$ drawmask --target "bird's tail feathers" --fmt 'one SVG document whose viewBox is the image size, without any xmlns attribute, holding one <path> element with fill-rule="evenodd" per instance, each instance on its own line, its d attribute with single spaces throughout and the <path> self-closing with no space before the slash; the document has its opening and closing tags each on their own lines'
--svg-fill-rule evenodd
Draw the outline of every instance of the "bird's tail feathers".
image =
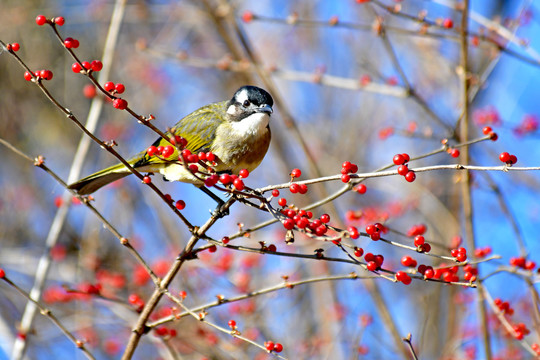
<svg viewBox="0 0 540 360">
<path fill-rule="evenodd" d="M 76 182 L 69 185 L 68 188 L 76 191 L 80 195 L 87 195 L 92 193 L 104 186 L 110 183 L 120 179 L 132 173 L 121 163 L 92 174 Z"/>
</svg>

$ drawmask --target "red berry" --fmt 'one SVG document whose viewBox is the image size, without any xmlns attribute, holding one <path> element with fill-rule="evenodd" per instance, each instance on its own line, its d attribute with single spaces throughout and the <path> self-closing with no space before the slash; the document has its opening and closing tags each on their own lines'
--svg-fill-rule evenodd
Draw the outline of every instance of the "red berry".
<svg viewBox="0 0 540 360">
<path fill-rule="evenodd" d="M 40 73 L 40 77 L 46 80 L 51 80 L 53 78 L 53 74 L 52 71 L 48 70 L 41 70 Z"/>
<path fill-rule="evenodd" d="M 351 177 L 347 174 L 343 174 L 341 177 L 341 181 L 344 183 L 348 183 L 350 181 Z"/>
<path fill-rule="evenodd" d="M 296 168 L 292 170 L 290 175 L 294 178 L 297 178 L 301 176 L 301 170 L 297 168 Z"/>
<path fill-rule="evenodd" d="M 11 45 L 11 49 L 12 51 L 17 52 L 20 48 L 20 44 L 18 43 L 13 43 L 8 45 Z"/>
<path fill-rule="evenodd" d="M 349 226 L 348 229 L 347 228 L 350 238 L 355 239 L 359 238 L 359 234 L 360 235 L 357 228 L 353 226 Z"/>
<path fill-rule="evenodd" d="M 274 346 L 273 350 L 278 353 L 282 351 L 283 349 L 283 345 L 279 343 L 276 343 Z"/>
<path fill-rule="evenodd" d="M 509 162 L 510 158 L 510 154 L 507 152 L 502 152 L 499 156 L 499 158 L 501 162 L 505 163 Z"/>
<path fill-rule="evenodd" d="M 362 184 L 359 184 L 356 188 L 356 192 L 358 192 L 360 194 L 365 194 L 367 190 L 367 189 L 366 185 Z"/>
<path fill-rule="evenodd" d="M 298 193 L 300 189 L 300 186 L 298 184 L 294 183 L 290 185 L 289 189 L 291 193 Z"/>
<path fill-rule="evenodd" d="M 295 224 L 293 219 L 288 218 L 283 222 L 283 226 L 288 230 L 292 230 L 294 228 Z"/>
<path fill-rule="evenodd" d="M 127 108 L 128 104 L 126 100 L 119 98 L 113 100 L 113 105 L 116 109 L 123 110 Z"/>
<path fill-rule="evenodd" d="M 404 156 L 400 154 L 398 154 L 394 156 L 393 161 L 395 165 L 402 165 L 406 162 Z"/>
<path fill-rule="evenodd" d="M 460 155 L 460 151 L 457 149 L 452 149 L 450 153 L 451 156 L 455 158 L 459 157 Z"/>
<path fill-rule="evenodd" d="M 184 209 L 186 205 L 184 201 L 182 200 L 178 200 L 177 202 L 176 200 L 175 206 L 178 210 L 182 210 Z"/>
<path fill-rule="evenodd" d="M 82 64 L 82 65 L 86 70 L 90 70 L 92 66 L 91 67 L 91 63 L 87 61 L 83 61 Z"/>
<path fill-rule="evenodd" d="M 110 82 L 106 82 L 103 86 L 104 90 L 105 90 L 109 92 L 113 90 L 114 90 L 115 86 L 115 84 L 114 83 L 109 81 Z"/>
<path fill-rule="evenodd" d="M 324 223 L 328 223 L 330 220 L 330 216 L 328 214 L 324 214 L 320 216 L 320 220 Z"/>
<path fill-rule="evenodd" d="M 74 63 L 71 68 L 74 73 L 80 73 L 82 70 L 82 68 L 80 64 L 78 63 Z"/>
<path fill-rule="evenodd" d="M 410 161 L 410 157 L 407 153 L 403 153 L 401 154 L 405 160 L 405 162 L 409 162 Z"/>
<path fill-rule="evenodd" d="M 87 98 L 94 98 L 97 94 L 96 87 L 92 84 L 86 84 L 83 88 L 83 95 Z"/>
<path fill-rule="evenodd" d="M 234 187 L 238 190 L 240 191 L 244 189 L 245 187 L 244 183 L 243 182 L 240 178 L 236 178 L 233 182 Z"/>
<path fill-rule="evenodd" d="M 417 261 L 411 257 L 409 256 L 403 256 L 401 259 L 401 263 L 403 266 L 410 267 L 416 267 L 417 265 Z"/>
<path fill-rule="evenodd" d="M 253 13 L 250 11 L 245 11 L 242 16 L 242 20 L 246 23 L 248 23 L 252 21 L 254 17 Z"/>
<path fill-rule="evenodd" d="M 453 23 L 452 19 L 448 18 L 445 18 L 443 21 L 442 26 L 445 28 L 449 29 L 453 27 Z"/>
<path fill-rule="evenodd" d="M 283 207 L 287 205 L 287 200 L 285 198 L 281 198 L 279 199 L 278 200 L 278 204 Z"/>
<path fill-rule="evenodd" d="M 123 84 L 119 83 L 117 84 L 116 84 L 114 88 L 118 94 L 122 94 L 125 90 L 125 86 Z"/>
<path fill-rule="evenodd" d="M 272 189 L 272 196 L 274 197 L 278 197 L 280 193 L 278 189 L 274 189 L 273 191 Z"/>
<path fill-rule="evenodd" d="M 223 173 L 225 174 L 220 175 L 220 182 L 225 185 L 229 184 L 230 183 L 233 181 L 231 176 L 229 174 Z"/>
<path fill-rule="evenodd" d="M 512 164 L 518 163 L 517 162 L 517 157 L 514 155 L 510 155 L 509 163 Z"/>
<path fill-rule="evenodd" d="M 26 71 L 24 74 L 24 78 L 27 82 L 28 81 L 32 80 L 32 74 L 30 72 Z"/>
<path fill-rule="evenodd" d="M 433 269 L 429 268 L 427 268 L 424 273 L 424 276 L 429 279 L 434 277 L 435 273 Z"/>
<path fill-rule="evenodd" d="M 41 26 L 43 25 L 47 22 L 47 18 L 43 15 L 38 15 L 35 20 L 37 25 Z"/>
<path fill-rule="evenodd" d="M 495 141 L 499 140 L 498 139 L 498 137 L 497 133 L 493 132 L 492 132 L 488 134 L 490 138 L 490 140 Z"/>
<path fill-rule="evenodd" d="M 230 238 L 226 236 L 222 238 L 222 243 L 224 244 L 228 244 L 230 240 Z"/>
<path fill-rule="evenodd" d="M 410 284 L 411 279 L 407 273 L 403 271 L 397 271 L 395 275 L 396 280 L 401 282 L 407 285 Z"/>
<path fill-rule="evenodd" d="M 418 247 L 419 246 L 423 245 L 425 243 L 425 239 L 424 236 L 420 235 L 417 235 L 414 240 L 414 245 Z"/>
<path fill-rule="evenodd" d="M 214 154 L 211 152 L 207 152 L 206 155 L 206 160 L 209 162 L 214 162 L 216 158 L 215 154 Z M 185 147 L 187 144 L 187 140 L 183 139 L 185 138 L 180 138 L 182 139 L 182 147 Z"/>
<path fill-rule="evenodd" d="M 232 320 L 229 320 L 228 325 L 231 329 L 235 329 L 236 327 L 236 321 Z"/>
<path fill-rule="evenodd" d="M 143 182 L 146 184 L 150 184 L 151 182 L 151 177 L 149 176 L 144 176 L 143 178 Z"/>
<path fill-rule="evenodd" d="M 409 182 L 411 182 L 415 181 L 416 177 L 415 172 L 411 170 L 405 175 L 405 180 Z"/>
<path fill-rule="evenodd" d="M 247 178 L 249 175 L 249 171 L 246 169 L 241 169 L 239 172 L 239 176 L 243 178 Z"/>
<path fill-rule="evenodd" d="M 485 127 L 484 127 L 482 131 L 484 135 L 488 135 L 488 134 L 492 133 L 492 128 L 488 126 L 487 126 Z"/>
<path fill-rule="evenodd" d="M 58 25 L 59 26 L 63 26 L 65 22 L 65 21 L 64 17 L 57 17 L 54 19 L 54 23 Z"/>
<path fill-rule="evenodd" d="M 367 269 L 370 271 L 375 271 L 377 269 L 377 265 L 375 261 L 369 261 L 367 264 Z"/>
<path fill-rule="evenodd" d="M 362 248 L 355 248 L 354 253 L 354 254 L 356 257 L 360 257 L 362 256 L 364 251 L 363 250 Z"/>
<path fill-rule="evenodd" d="M 0 278 L 4 278 L 5 276 L 5 272 L 1 267 L 0 269 Z"/>
<path fill-rule="evenodd" d="M 302 194 L 306 194 L 308 190 L 308 188 L 306 184 L 300 184 L 299 187 L 299 193 Z"/>
<path fill-rule="evenodd" d="M 98 72 L 102 70 L 103 66 L 102 62 L 98 60 L 93 60 L 91 63 L 91 69 L 96 72 Z"/>
<path fill-rule="evenodd" d="M 174 153 L 174 148 L 170 145 L 168 145 L 163 148 L 162 155 L 164 158 L 168 158 L 169 157 Z"/>
<path fill-rule="evenodd" d="M 398 174 L 404 176 L 409 172 L 409 169 L 407 165 L 400 165 L 397 169 Z"/>
<path fill-rule="evenodd" d="M 216 245 L 213 245 L 209 247 L 208 250 L 210 253 L 214 253 L 218 250 L 217 249 Z"/>
</svg>

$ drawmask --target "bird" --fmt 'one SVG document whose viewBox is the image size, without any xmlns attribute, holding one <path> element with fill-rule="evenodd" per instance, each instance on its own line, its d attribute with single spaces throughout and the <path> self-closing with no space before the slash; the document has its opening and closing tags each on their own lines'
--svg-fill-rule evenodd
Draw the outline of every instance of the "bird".
<svg viewBox="0 0 540 360">
<path fill-rule="evenodd" d="M 211 152 L 215 157 L 213 168 L 217 174 L 238 174 L 243 168 L 250 172 L 257 168 L 267 153 L 271 140 L 270 117 L 273 112 L 273 97 L 265 90 L 256 86 L 246 85 L 239 88 L 230 100 L 209 104 L 198 109 L 181 119 L 166 134 L 169 138 L 160 137 L 149 147 L 126 161 L 138 172 L 161 173 L 166 181 L 177 181 L 194 184 L 222 205 L 223 201 L 204 186 L 204 178 L 196 176 L 181 163 L 178 149 L 172 145 L 173 139 L 186 139 L 185 148 L 194 154 Z M 133 173 L 124 164 L 119 163 L 80 179 L 67 187 L 80 195 L 89 195 L 106 185 Z M 164 147 L 173 146 L 167 157 L 154 155 L 152 150 L 160 146 Z"/>
</svg>

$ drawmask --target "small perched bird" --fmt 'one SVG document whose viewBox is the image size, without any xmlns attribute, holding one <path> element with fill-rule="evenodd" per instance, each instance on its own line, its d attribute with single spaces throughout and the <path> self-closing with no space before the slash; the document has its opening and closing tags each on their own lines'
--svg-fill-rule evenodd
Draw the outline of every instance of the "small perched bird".
<svg viewBox="0 0 540 360">
<path fill-rule="evenodd" d="M 218 173 L 238 173 L 241 169 L 254 170 L 262 161 L 269 147 L 271 136 L 269 121 L 272 113 L 273 99 L 267 91 L 254 86 L 243 86 L 237 90 L 231 100 L 211 104 L 204 106 L 181 119 L 166 135 L 179 136 L 187 140 L 185 148 L 196 154 L 200 152 L 211 152 L 216 156 L 214 170 Z M 175 146 L 174 151 L 166 158 L 148 153 L 148 149 L 127 160 L 129 164 L 140 172 L 160 172 L 166 180 L 191 183 L 199 187 L 219 202 L 218 198 L 204 187 L 204 183 L 187 170 L 179 160 L 179 154 Z M 100 188 L 108 184 L 124 177 L 132 173 L 123 164 L 119 163 L 88 176 L 70 185 L 69 188 L 75 190 L 81 195 L 91 194 Z M 171 145 L 170 140 L 160 137 L 153 144 L 156 148 L 160 146 L 166 147 Z"/>
</svg>

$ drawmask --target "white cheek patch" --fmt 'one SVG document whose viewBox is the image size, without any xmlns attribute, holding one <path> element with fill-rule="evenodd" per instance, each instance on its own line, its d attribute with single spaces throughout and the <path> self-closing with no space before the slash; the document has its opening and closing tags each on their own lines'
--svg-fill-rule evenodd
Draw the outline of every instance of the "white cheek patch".
<svg viewBox="0 0 540 360">
<path fill-rule="evenodd" d="M 242 137 L 249 136 L 255 136 L 264 134 L 270 118 L 268 114 L 264 113 L 255 113 L 237 122 L 231 122 L 232 127 L 232 131 L 237 135 Z"/>
<path fill-rule="evenodd" d="M 236 106 L 234 105 L 230 105 L 227 110 L 226 113 L 232 116 L 236 115 Z"/>
</svg>

